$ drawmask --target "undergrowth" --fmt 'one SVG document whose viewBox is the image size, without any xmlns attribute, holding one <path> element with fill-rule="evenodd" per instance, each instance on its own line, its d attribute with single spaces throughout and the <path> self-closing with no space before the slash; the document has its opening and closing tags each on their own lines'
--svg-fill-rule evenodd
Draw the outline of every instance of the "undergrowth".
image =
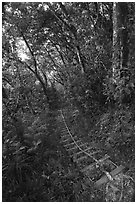
<svg viewBox="0 0 137 204">
<path fill-rule="evenodd" d="M 49 111 L 48 115 L 47 113 L 40 114 L 36 116 L 28 115 L 30 114 L 24 116 L 23 120 L 25 128 L 25 132 L 24 135 L 25 139 L 23 143 L 19 141 L 12 127 L 6 126 L 7 128 L 3 128 L 3 192 L 3 196 L 2 198 L 4 202 L 52 202 L 59 201 L 57 202 L 74 201 L 90 201 L 90 188 L 83 184 L 84 178 L 71 159 L 62 146 L 59 142 L 60 138 L 60 134 L 58 129 L 56 125 L 56 121 L 55 116 L 57 115 Z"/>
<path fill-rule="evenodd" d="M 109 155 L 112 161 L 118 165 L 124 165 L 126 174 L 125 177 L 125 188 L 128 191 L 122 192 L 123 198 L 125 202 L 133 198 L 128 198 L 127 196 L 131 190 L 133 195 L 135 176 L 135 145 L 134 147 L 135 141 L 135 119 L 134 112 L 133 108 L 127 106 L 123 106 L 119 109 L 118 108 L 110 109 L 103 113 L 97 114 L 93 117 L 89 115 L 83 115 L 77 108 L 69 109 L 65 109 L 64 112 L 67 120 L 67 124 L 69 125 L 71 131 L 83 138 L 85 142 L 86 141 L 94 142 L 96 146 L 100 148 L 104 153 Z M 109 200 L 109 195 L 107 199 Z M 132 197 L 132 195 L 128 196 Z"/>
<path fill-rule="evenodd" d="M 64 113 L 66 117 L 67 123 L 70 128 L 72 132 L 75 132 L 86 140 L 93 141 L 99 144 L 100 142 L 100 147 L 113 155 L 113 159 L 116 160 L 120 159 L 120 161 L 116 161 L 119 163 L 122 160 L 126 162 L 127 164 L 127 160 L 128 158 L 131 162 L 131 157 L 133 160 L 135 147 L 134 148 L 135 140 L 135 119 L 134 112 L 131 108 L 122 106 L 124 107 L 120 109 L 114 109 L 108 110 L 104 113 L 100 112 L 100 114 L 95 114 L 97 115 L 93 117 L 87 114 L 88 115 L 84 115 L 77 109 L 65 110 Z M 121 156 L 119 157 L 116 156 Z"/>
<path fill-rule="evenodd" d="M 57 112 L 48 112 L 44 112 L 36 115 L 26 114 L 23 115 L 22 119 L 24 127 L 24 140 L 20 141 L 16 134 L 15 128 L 8 117 L 3 118 L 4 123 L 3 128 L 3 194 L 2 198 L 4 202 L 70 202 L 105 201 L 110 199 L 109 188 L 100 192 L 93 187 L 93 183 L 89 184 L 87 179 L 80 171 L 76 165 L 59 142 L 60 140 L 60 131 L 56 121 Z M 132 110 L 128 107 L 118 110 L 109 110 L 104 113 L 100 112 L 93 117 L 90 115 L 84 115 L 76 108 L 71 108 L 63 110 L 67 124 L 69 127 L 72 134 L 77 135 L 86 141 L 93 142 L 103 151 L 111 156 L 112 161 L 119 165 L 121 164 L 127 167 L 127 175 L 134 180 L 135 175 L 134 156 L 134 115 Z M 128 191 L 133 190 L 133 188 L 129 188 L 130 184 L 128 182 L 124 185 L 127 185 Z M 126 201 L 129 199 L 125 197 Z"/>
</svg>

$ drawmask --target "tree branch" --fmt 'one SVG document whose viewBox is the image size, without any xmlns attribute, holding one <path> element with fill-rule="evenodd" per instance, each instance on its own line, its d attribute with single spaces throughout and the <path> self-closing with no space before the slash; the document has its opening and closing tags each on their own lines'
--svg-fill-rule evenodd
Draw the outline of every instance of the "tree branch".
<svg viewBox="0 0 137 204">
<path fill-rule="evenodd" d="M 64 65 L 66 66 L 66 63 L 65 62 L 62 54 L 59 50 L 56 44 L 49 38 L 48 38 L 50 41 L 55 47 L 60 56 L 61 59 Z"/>
<path fill-rule="evenodd" d="M 21 64 L 26 65 L 31 72 L 36 75 L 37 71 L 36 73 L 26 62 L 23 62 L 19 59 L 17 59 Z"/>
<path fill-rule="evenodd" d="M 83 61 L 81 57 L 81 53 L 80 48 L 78 44 L 77 37 L 77 30 L 74 25 L 70 24 L 72 25 L 70 25 L 64 20 L 59 16 L 57 14 L 53 9 L 51 5 L 50 4 L 49 2 L 48 5 L 50 9 L 56 18 L 62 23 L 66 26 L 73 35 L 76 42 L 75 41 L 76 46 L 75 44 L 76 51 L 80 66 L 81 66 L 81 69 L 82 75 L 85 71 L 85 67 Z"/>
<path fill-rule="evenodd" d="M 12 82 L 8 82 L 10 81 L 6 78 L 4 77 L 2 77 L 2 80 L 7 82 L 7 83 L 13 87 L 11 83 Z"/>
<path fill-rule="evenodd" d="M 23 38 L 23 39 L 25 42 L 33 58 L 35 70 L 35 72 L 39 71 L 37 69 L 37 64 L 36 59 L 32 50 L 25 36 L 22 31 L 21 32 L 19 28 L 18 28 Z"/>
</svg>

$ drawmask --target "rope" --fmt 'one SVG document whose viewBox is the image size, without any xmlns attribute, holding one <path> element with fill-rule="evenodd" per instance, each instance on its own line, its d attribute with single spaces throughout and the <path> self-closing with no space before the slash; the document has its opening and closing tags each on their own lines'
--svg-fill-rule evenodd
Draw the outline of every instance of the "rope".
<svg viewBox="0 0 137 204">
<path fill-rule="evenodd" d="M 65 120 L 65 118 L 63 114 L 63 111 L 62 110 L 58 110 L 61 112 L 62 119 L 63 117 L 63 121 L 68 132 L 75 145 L 79 148 L 78 149 L 89 157 L 93 159 L 97 164 L 100 164 L 100 160 L 98 160 L 92 156 L 80 147 L 77 143 L 73 137 L 73 136 L 70 131 Z M 113 181 L 114 178 L 110 175 L 110 173 L 104 170 L 103 166 L 100 167 L 103 167 L 101 169 L 102 173 L 103 171 L 107 177 L 110 181 Z M 121 201 L 123 196 L 123 180 L 122 178 L 122 182 L 121 186 L 122 188 L 120 196 L 119 201 Z M 111 161 L 111 162 L 114 166 L 118 167 L 115 163 Z M 132 181 L 134 180 L 130 177 L 130 178 Z M 87 177 L 91 180 L 89 176 Z M 124 173 L 123 176 L 125 176 Z"/>
<path fill-rule="evenodd" d="M 65 118 L 62 112 L 62 110 L 60 110 L 62 118 L 63 118 L 63 121 L 68 132 L 71 138 L 80 151 L 84 153 L 91 158 L 97 163 L 99 163 L 99 160 L 96 159 L 84 150 L 79 146 L 73 137 L 66 123 Z"/>
<path fill-rule="evenodd" d="M 63 119 L 63 121 L 68 132 L 71 138 L 80 151 L 87 155 L 89 157 L 93 159 L 96 163 L 97 166 L 97 164 L 100 165 L 101 169 L 102 172 L 105 173 L 105 174 L 109 180 L 113 180 L 113 179 L 109 172 L 106 171 L 103 166 L 101 166 L 100 162 L 101 164 L 100 160 L 98 160 L 92 156 L 90 156 L 92 155 L 88 153 L 79 146 L 73 137 L 69 129 L 65 120 L 65 118 L 63 114 L 62 110 L 58 110 L 61 112 L 61 115 Z M 118 166 L 116 164 L 111 161 L 117 168 Z"/>
</svg>

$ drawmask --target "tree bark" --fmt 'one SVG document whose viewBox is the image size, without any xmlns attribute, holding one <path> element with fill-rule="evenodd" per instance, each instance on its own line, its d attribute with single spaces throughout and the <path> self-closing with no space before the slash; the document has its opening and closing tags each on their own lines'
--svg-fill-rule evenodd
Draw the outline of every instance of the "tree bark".
<svg viewBox="0 0 137 204">
<path fill-rule="evenodd" d="M 122 92 L 123 88 L 122 88 L 124 79 L 122 78 L 126 68 L 128 64 L 128 52 L 129 54 L 128 45 L 128 33 L 127 29 L 128 11 L 128 6 L 126 2 L 114 2 L 113 5 L 113 44 L 112 63 L 112 76 L 113 82 L 115 86 L 114 95 L 115 100 L 120 104 L 122 104 Z"/>
<path fill-rule="evenodd" d="M 119 84 L 120 76 L 122 70 L 127 66 L 128 60 L 128 55 L 129 51 L 127 41 L 128 43 L 128 33 L 126 24 L 127 24 L 128 6 L 126 2 L 117 2 L 119 3 L 114 2 L 113 5 L 113 50 L 112 63 L 113 79 L 116 85 Z"/>
<path fill-rule="evenodd" d="M 113 47 L 112 60 L 112 64 L 113 80 L 116 85 L 117 85 L 119 81 L 120 77 L 120 64 L 121 66 L 120 61 L 121 57 L 120 40 L 119 36 L 120 24 L 119 17 L 120 15 L 119 10 L 118 6 L 119 7 L 118 3 L 114 2 L 113 5 Z"/>
</svg>

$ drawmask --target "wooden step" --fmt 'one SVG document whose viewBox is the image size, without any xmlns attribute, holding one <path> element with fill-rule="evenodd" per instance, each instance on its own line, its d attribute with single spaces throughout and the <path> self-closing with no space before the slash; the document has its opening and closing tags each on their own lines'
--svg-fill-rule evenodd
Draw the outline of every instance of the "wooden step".
<svg viewBox="0 0 137 204">
<path fill-rule="evenodd" d="M 95 162 L 90 165 L 82 169 L 81 172 L 89 171 L 92 170 L 92 169 L 96 163 Z M 104 157 L 97 161 L 100 163 L 101 163 L 108 159 L 109 158 L 111 157 L 109 155 L 105 155 Z"/>
<path fill-rule="evenodd" d="M 105 164 L 110 166 L 112 170 L 117 167 L 117 165 L 109 159 L 108 158 L 105 162 Z"/>
<path fill-rule="evenodd" d="M 83 154 L 85 157 L 85 154 L 87 159 L 88 155 L 86 155 L 83 151 L 79 151 L 79 152 L 74 154 L 75 160 L 77 160 L 81 157 L 82 157 L 84 157 L 79 155 L 81 154 Z M 87 153 L 91 155 L 91 156 L 97 153 L 99 153 L 99 149 L 98 151 L 93 152 L 89 153 L 91 152 L 88 153 L 87 151 Z M 79 157 L 77 156 L 81 156 Z M 84 151 L 85 151 L 85 150 L 84 149 Z"/>
<path fill-rule="evenodd" d="M 68 134 L 68 131 L 67 130 L 63 130 L 63 132 L 61 129 L 61 134 Z"/>
<path fill-rule="evenodd" d="M 79 156 L 81 154 L 86 154 L 82 151 L 78 151 L 80 152 L 76 153 L 76 156 Z M 87 147 L 89 148 L 84 149 L 85 152 L 93 148 L 91 147 Z"/>
<path fill-rule="evenodd" d="M 65 128 L 61 128 L 61 131 L 63 132 L 67 132 L 69 131 Z"/>
<path fill-rule="evenodd" d="M 72 140 L 71 136 L 69 135 L 64 135 L 60 137 L 63 139 L 65 139 L 70 138 L 73 142 L 73 139 L 75 140 L 80 138 L 76 137 L 78 136 L 74 136 Z"/>
<path fill-rule="evenodd" d="M 71 156 L 74 156 L 76 159 L 78 155 L 83 154 L 85 154 L 81 151 L 75 153 Z"/>
<path fill-rule="evenodd" d="M 61 126 L 58 127 L 63 131 L 68 131 L 65 125 L 61 125 Z"/>
<path fill-rule="evenodd" d="M 76 146 L 75 147 L 68 149 L 65 150 L 70 151 L 77 149 L 80 149 Z"/>
<path fill-rule="evenodd" d="M 83 143 L 79 146 L 82 147 L 85 146 L 85 148 L 87 147 L 84 145 L 88 145 L 88 143 L 86 142 L 84 143 Z M 81 150 L 86 151 L 84 149 Z"/>
<path fill-rule="evenodd" d="M 70 135 L 66 134 L 68 135 L 65 134 L 60 137 L 62 138 L 66 138 L 67 137 L 71 138 Z"/>
<path fill-rule="evenodd" d="M 74 136 L 73 139 L 75 140 L 76 139 L 80 139 L 76 136 Z"/>
<path fill-rule="evenodd" d="M 65 131 L 61 131 L 62 136 L 63 135 L 68 134 L 70 135 L 70 134 L 66 129 Z"/>
<path fill-rule="evenodd" d="M 71 138 L 69 134 L 67 133 L 63 134 L 61 134 L 61 138 L 64 139 Z"/>
<path fill-rule="evenodd" d="M 80 142 L 81 142 L 81 140 L 77 140 L 75 144 L 75 142 L 67 143 L 69 144 L 64 145 L 64 147 L 68 147 L 72 145 L 76 145 L 76 143 Z M 73 141 L 73 140 L 72 139 L 72 141 Z"/>
<path fill-rule="evenodd" d="M 80 149 L 78 148 L 81 147 L 80 148 L 84 146 L 85 145 L 87 145 L 87 143 L 83 143 L 77 146 L 80 146 L 79 147 L 78 147 L 76 146 L 70 149 L 68 149 L 66 150 L 71 151 L 75 149 Z"/>
<path fill-rule="evenodd" d="M 69 137 L 67 139 L 60 141 L 60 143 L 64 143 L 69 141 L 70 140 L 72 139 Z"/>
<path fill-rule="evenodd" d="M 93 149 L 93 147 L 87 147 L 84 151 L 86 152 L 87 151 Z"/>
<path fill-rule="evenodd" d="M 71 138 L 69 133 L 67 132 L 63 133 L 61 133 L 61 136 L 62 138 L 69 137 Z"/>
<path fill-rule="evenodd" d="M 103 184 L 107 183 L 109 180 L 107 176 L 105 175 L 102 177 L 97 181 L 96 181 L 95 185 L 97 188 Z M 121 172 L 125 167 L 124 167 L 121 165 L 115 169 L 114 170 L 110 172 L 110 174 L 112 177 L 113 179 L 114 177 L 115 176 Z"/>
<path fill-rule="evenodd" d="M 89 156 L 85 155 L 84 156 L 77 158 L 74 159 L 75 162 L 79 162 L 85 159 L 87 159 L 87 157 Z"/>
</svg>

